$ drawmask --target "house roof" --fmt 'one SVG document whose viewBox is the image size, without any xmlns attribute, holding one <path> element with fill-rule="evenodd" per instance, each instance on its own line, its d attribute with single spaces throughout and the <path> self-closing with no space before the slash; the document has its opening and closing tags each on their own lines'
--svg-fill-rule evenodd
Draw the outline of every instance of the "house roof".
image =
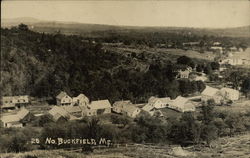
<svg viewBox="0 0 250 158">
<path fill-rule="evenodd" d="M 153 103 L 157 101 L 158 100 L 159 100 L 164 104 L 168 104 L 169 103 L 171 99 L 168 97 L 162 98 L 158 98 L 153 96 L 149 98 L 148 103 Z"/>
<path fill-rule="evenodd" d="M 72 113 L 81 112 L 84 110 L 79 106 L 65 106 L 63 107 L 67 112 Z"/>
<path fill-rule="evenodd" d="M 73 101 L 75 101 L 82 98 L 87 98 L 88 99 L 85 95 L 81 93 L 81 95 L 80 93 L 77 97 L 73 97 Z"/>
<path fill-rule="evenodd" d="M 167 104 L 169 104 L 170 100 L 171 101 L 170 97 L 166 97 L 164 98 L 158 98 L 160 99 L 162 103 Z"/>
<path fill-rule="evenodd" d="M 189 111 L 191 109 L 195 108 L 194 104 L 188 99 L 184 97 L 180 96 L 177 97 L 177 98 L 172 101 L 171 106 L 177 107 L 183 110 L 184 111 Z"/>
<path fill-rule="evenodd" d="M 188 99 L 181 96 L 179 96 L 171 102 L 171 105 L 179 107 L 182 106 L 186 105 L 184 104 L 189 101 Z"/>
<path fill-rule="evenodd" d="M 126 111 L 128 113 L 132 113 L 137 110 L 140 109 L 134 106 L 135 105 L 129 104 L 131 105 L 126 105 L 123 107 L 123 111 Z"/>
<path fill-rule="evenodd" d="M 66 92 L 62 91 L 56 96 L 57 99 L 61 99 L 66 96 L 68 96 Z"/>
<path fill-rule="evenodd" d="M 206 87 L 201 94 L 204 95 L 211 96 L 213 96 L 220 90 L 209 86 L 206 86 Z"/>
<path fill-rule="evenodd" d="M 54 106 L 49 112 L 49 115 L 50 113 L 53 117 L 58 115 L 58 114 L 64 117 L 68 117 L 69 115 L 67 111 L 63 108 L 58 106 Z"/>
<path fill-rule="evenodd" d="M 142 109 L 145 111 L 149 112 L 150 111 L 155 108 L 150 104 L 146 104 Z"/>
<path fill-rule="evenodd" d="M 17 116 L 21 119 L 22 119 L 29 114 L 29 111 L 27 109 L 23 108 L 17 113 Z"/>
<path fill-rule="evenodd" d="M 114 102 L 113 107 L 118 106 L 125 106 L 129 104 L 132 104 L 130 100 L 123 100 L 125 101 L 121 100 L 123 101 L 118 101 Z"/>
<path fill-rule="evenodd" d="M 239 91 L 234 89 L 228 88 L 221 88 L 221 91 L 225 91 L 231 93 L 239 93 Z"/>
<path fill-rule="evenodd" d="M 97 101 L 92 101 L 89 106 L 91 109 L 100 109 L 111 108 L 111 105 L 109 101 L 107 100 L 99 100 Z"/>
<path fill-rule="evenodd" d="M 86 98 L 87 98 L 86 95 L 85 95 L 81 93 L 81 94 L 78 95 L 77 98 L 83 98 L 81 97 Z"/>
<path fill-rule="evenodd" d="M 2 116 L 1 119 L 3 122 L 8 123 L 13 122 L 17 122 L 21 120 L 19 119 L 21 118 L 17 117 L 17 115 L 5 115 L 7 116 Z"/>
<path fill-rule="evenodd" d="M 27 99 L 28 101 L 28 95 L 24 95 L 20 96 L 3 96 L 2 99 L 3 102 L 8 101 L 13 101 L 14 102 L 21 99 L 26 101 Z"/>
<path fill-rule="evenodd" d="M 21 120 L 30 113 L 29 112 L 27 109 L 24 108 L 20 110 L 20 112 L 19 110 L 17 114 L 7 115 L 1 117 L 1 120 L 4 122 L 8 123 L 13 122 L 17 122 Z"/>
<path fill-rule="evenodd" d="M 152 96 L 148 99 L 148 103 L 152 103 L 156 101 L 157 97 Z"/>
</svg>

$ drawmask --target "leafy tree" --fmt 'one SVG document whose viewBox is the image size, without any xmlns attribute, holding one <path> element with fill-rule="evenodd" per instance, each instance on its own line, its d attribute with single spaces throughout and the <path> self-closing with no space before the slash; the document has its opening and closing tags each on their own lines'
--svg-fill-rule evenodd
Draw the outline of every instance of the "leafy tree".
<svg viewBox="0 0 250 158">
<path fill-rule="evenodd" d="M 193 68 L 195 67 L 195 65 L 194 61 L 190 58 L 186 56 L 182 56 L 178 58 L 177 59 L 177 64 L 180 64 L 187 65 Z"/>
<path fill-rule="evenodd" d="M 53 119 L 51 115 L 46 115 L 48 114 L 44 115 L 43 115 L 39 118 L 38 125 L 42 127 L 46 124 L 53 122 Z"/>
<path fill-rule="evenodd" d="M 219 70 L 220 66 L 221 65 L 217 62 L 212 62 L 210 63 L 212 70 Z"/>
<path fill-rule="evenodd" d="M 241 87 L 242 87 L 241 90 L 245 95 L 246 97 L 250 97 L 250 78 L 248 78 L 244 80 Z"/>
<path fill-rule="evenodd" d="M 29 30 L 27 25 L 26 25 L 22 23 L 18 25 L 18 29 L 22 31 L 28 31 Z"/>
<path fill-rule="evenodd" d="M 206 75 L 211 75 L 212 73 L 212 68 L 210 64 L 207 64 L 204 68 L 204 73 L 208 74 Z"/>
<path fill-rule="evenodd" d="M 112 123 L 115 124 L 122 124 L 124 128 L 127 124 L 129 124 L 130 121 L 127 117 L 123 116 L 112 115 L 111 118 Z"/>
<path fill-rule="evenodd" d="M 217 127 L 213 124 L 206 124 L 208 125 L 203 125 L 202 135 L 201 133 L 201 135 L 202 139 L 206 141 L 207 145 L 210 145 L 212 141 L 218 138 L 218 131 Z"/>
</svg>

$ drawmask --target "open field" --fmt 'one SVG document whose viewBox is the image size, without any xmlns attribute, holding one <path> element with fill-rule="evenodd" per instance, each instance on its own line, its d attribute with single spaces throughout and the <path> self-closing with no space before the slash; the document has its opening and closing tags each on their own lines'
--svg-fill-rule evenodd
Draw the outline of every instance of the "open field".
<svg viewBox="0 0 250 158">
<path fill-rule="evenodd" d="M 210 52 L 200 53 L 196 51 L 190 50 L 184 51 L 186 50 L 176 49 L 158 48 L 151 48 L 145 47 L 147 48 L 143 48 L 137 49 L 139 48 L 118 47 L 114 47 L 106 46 L 104 48 L 121 54 L 126 53 L 124 54 L 131 53 L 135 53 L 137 54 L 144 53 L 149 57 L 153 56 L 153 55 L 157 57 L 161 57 L 162 62 L 163 61 L 166 59 L 167 60 L 171 60 L 171 61 L 175 60 L 180 56 L 188 56 L 188 57 L 200 60 L 204 60 L 213 61 L 216 56 L 214 53 Z"/>
<path fill-rule="evenodd" d="M 0 158 L 42 158 L 102 158 L 137 158 L 141 157 L 146 158 L 144 157 L 151 158 L 176 158 L 181 156 L 176 154 L 172 151 L 171 146 L 166 146 L 158 145 L 154 146 L 138 145 L 133 146 L 114 148 L 97 149 L 92 153 L 86 154 L 72 151 L 56 150 L 46 151 L 38 150 L 29 152 L 14 154 L 15 153 L 1 154 Z M 250 152 L 249 150 L 250 146 L 250 133 L 245 133 L 247 134 L 240 135 L 233 137 L 227 137 L 221 138 L 214 142 L 215 145 L 212 148 L 204 147 L 201 148 L 192 146 L 183 148 L 183 150 L 187 155 L 182 157 L 186 157 L 189 158 L 193 157 L 200 158 L 212 158 L 210 157 L 217 158 L 221 157 L 224 158 L 236 158 L 234 157 L 243 158 L 249 158 Z"/>
</svg>

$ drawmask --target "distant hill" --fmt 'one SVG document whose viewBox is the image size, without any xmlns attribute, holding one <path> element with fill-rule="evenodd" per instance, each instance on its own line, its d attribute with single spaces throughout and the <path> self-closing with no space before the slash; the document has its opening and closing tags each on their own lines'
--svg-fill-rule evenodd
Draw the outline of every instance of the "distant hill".
<svg viewBox="0 0 250 158">
<path fill-rule="evenodd" d="M 2 19 L 1 24 L 2 27 L 9 27 L 16 26 L 21 23 L 27 24 L 32 29 L 39 32 L 54 33 L 60 30 L 61 33 L 68 34 L 83 34 L 95 32 L 104 32 L 106 31 L 118 33 L 124 33 L 133 31 L 142 32 L 151 32 L 183 34 L 193 34 L 202 36 L 205 35 L 221 36 L 234 37 L 250 37 L 250 26 L 239 27 L 235 28 L 212 29 L 208 28 L 197 28 L 175 27 L 148 27 L 126 26 L 103 25 L 99 24 L 89 24 L 73 22 L 46 21 L 40 20 L 33 18 L 26 17 L 24 18 L 6 19 Z"/>
</svg>

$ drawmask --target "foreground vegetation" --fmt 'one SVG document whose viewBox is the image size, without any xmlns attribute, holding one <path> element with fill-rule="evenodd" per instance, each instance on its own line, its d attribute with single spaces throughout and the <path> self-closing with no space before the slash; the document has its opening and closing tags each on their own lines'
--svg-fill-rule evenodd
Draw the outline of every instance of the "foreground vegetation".
<svg viewBox="0 0 250 158">
<path fill-rule="evenodd" d="M 18 152 L 36 149 L 54 149 L 74 147 L 84 147 L 84 145 L 64 144 L 59 145 L 57 144 L 45 144 L 45 138 L 65 138 L 63 139 L 72 138 L 83 138 L 99 140 L 101 138 L 105 138 L 111 140 L 113 144 L 139 143 L 141 144 L 145 143 L 164 144 L 178 144 L 183 146 L 194 145 L 201 145 L 203 144 L 211 146 L 212 142 L 219 137 L 228 136 L 233 136 L 239 133 L 245 132 L 250 130 L 250 117 L 249 112 L 241 113 L 237 113 L 226 111 L 222 111 L 218 112 L 213 110 L 213 105 L 202 106 L 200 112 L 192 113 L 184 113 L 179 117 L 151 117 L 145 114 L 140 116 L 134 120 L 118 115 L 105 115 L 106 121 L 102 121 L 104 116 L 100 116 L 96 118 L 85 118 L 81 120 L 62 123 L 52 123 L 49 119 L 41 118 L 40 127 L 36 127 L 36 123 L 34 120 L 32 127 L 18 128 L 0 128 L 0 152 Z M 32 145 L 31 143 L 32 138 L 36 138 L 40 141 Z"/>
<path fill-rule="evenodd" d="M 1 158 L 7 158 L 11 157 L 22 158 L 56 158 L 60 157 L 65 158 L 76 158 L 74 157 L 81 158 L 99 158 L 103 157 L 108 158 L 112 158 L 117 157 L 115 158 L 123 157 L 121 158 L 144 157 L 149 157 L 164 158 L 173 157 L 171 158 L 179 157 L 171 152 L 171 145 L 167 149 L 163 146 L 157 149 L 152 147 L 139 146 L 131 148 L 129 147 L 112 148 L 108 148 L 99 150 L 95 150 L 94 152 L 90 154 L 78 152 L 71 151 L 57 150 L 50 150 L 46 151 L 42 150 L 36 150 L 29 152 L 20 153 L 16 154 L 16 153 L 1 154 Z M 195 157 L 200 158 L 206 158 L 215 157 L 213 158 L 222 157 L 233 158 L 238 157 L 247 158 L 250 154 L 248 150 L 250 146 L 249 141 L 250 135 L 248 132 L 247 134 L 239 135 L 232 137 L 224 137 L 217 140 L 216 143 L 217 145 L 212 148 L 198 148 L 197 146 L 193 146 L 183 149 L 190 153 L 190 156 L 185 156 L 191 158 Z"/>
</svg>

